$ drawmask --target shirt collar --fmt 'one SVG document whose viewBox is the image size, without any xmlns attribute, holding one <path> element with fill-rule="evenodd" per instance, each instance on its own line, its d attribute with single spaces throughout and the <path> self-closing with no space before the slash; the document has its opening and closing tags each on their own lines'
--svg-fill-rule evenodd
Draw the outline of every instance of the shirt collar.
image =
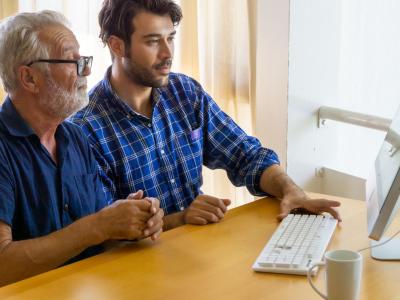
<svg viewBox="0 0 400 300">
<path fill-rule="evenodd" d="M 118 108 L 125 114 L 128 115 L 136 115 L 141 117 L 145 117 L 138 113 L 134 110 L 119 97 L 112 87 L 109 79 L 111 74 L 111 65 L 107 70 L 103 80 L 103 87 L 106 94 L 107 99 L 110 99 L 116 106 Z M 151 99 L 152 97 L 153 108 L 154 108 L 161 98 L 161 94 L 159 89 L 157 88 L 152 88 Z"/>
<path fill-rule="evenodd" d="M 6 129 L 9 133 L 11 135 L 19 137 L 26 137 L 37 134 L 34 131 L 30 126 L 21 116 L 16 109 L 11 100 L 8 95 L 7 96 L 0 110 L 0 120 L 3 124 Z M 56 134 L 56 138 L 58 142 L 61 138 L 64 144 L 68 145 L 69 134 L 65 128 L 63 122 L 57 127 Z"/>
<path fill-rule="evenodd" d="M 33 130 L 25 120 L 23 119 L 15 108 L 9 96 L 7 96 L 0 110 L 0 120 L 4 125 L 6 129 L 11 135 L 21 137 L 27 137 L 31 135 L 35 134 Z"/>
</svg>

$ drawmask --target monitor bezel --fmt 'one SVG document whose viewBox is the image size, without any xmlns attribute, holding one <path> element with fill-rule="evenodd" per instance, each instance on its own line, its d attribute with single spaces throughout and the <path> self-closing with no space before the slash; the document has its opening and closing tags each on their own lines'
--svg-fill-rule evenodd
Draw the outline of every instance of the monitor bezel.
<svg viewBox="0 0 400 300">
<path fill-rule="evenodd" d="M 385 137 L 376 159 L 374 176 L 375 188 L 369 199 L 367 199 L 367 213 L 368 235 L 371 239 L 380 240 L 390 224 L 400 207 L 400 141 L 398 133 L 400 129 L 400 108 L 396 114 Z M 394 172 L 390 173 L 384 173 L 381 164 L 386 164 L 385 161 L 393 162 Z M 384 181 L 389 177 L 391 181 L 386 196 L 384 189 Z M 395 126 L 399 127 L 397 132 Z M 395 174 L 392 180 L 391 177 Z"/>
</svg>

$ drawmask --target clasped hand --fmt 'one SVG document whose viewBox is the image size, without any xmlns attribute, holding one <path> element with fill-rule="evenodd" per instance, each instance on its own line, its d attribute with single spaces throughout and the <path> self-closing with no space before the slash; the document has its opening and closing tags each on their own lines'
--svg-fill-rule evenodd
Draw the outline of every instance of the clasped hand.
<svg viewBox="0 0 400 300">
<path fill-rule="evenodd" d="M 128 195 L 127 199 L 115 201 L 115 202 L 101 211 L 102 215 L 102 220 L 100 224 L 105 235 L 104 240 L 113 239 L 127 239 L 131 240 L 136 239 L 141 239 L 149 237 L 154 240 L 158 239 L 162 232 L 164 211 L 160 207 L 159 199 L 148 197 L 143 198 L 143 191 L 139 190 L 138 192 Z"/>
<path fill-rule="evenodd" d="M 231 205 L 231 201 L 227 199 L 221 199 L 207 195 L 199 195 L 184 212 L 184 221 L 186 224 L 205 225 L 205 224 L 219 222 L 224 216 L 227 210 L 227 206 Z"/>
</svg>

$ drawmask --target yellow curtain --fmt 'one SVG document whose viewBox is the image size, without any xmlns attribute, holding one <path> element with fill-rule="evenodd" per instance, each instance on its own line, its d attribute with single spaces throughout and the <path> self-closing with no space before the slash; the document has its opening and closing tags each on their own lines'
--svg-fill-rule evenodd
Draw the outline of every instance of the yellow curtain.
<svg viewBox="0 0 400 300">
<path fill-rule="evenodd" d="M 18 10 L 18 1 L 16 0 L 0 0 L 0 20 L 1 20 L 6 17 L 15 14 Z"/>
<path fill-rule="evenodd" d="M 256 24 L 255 15 L 257 0 L 179 0 L 184 16 L 179 29 L 179 35 L 174 63 L 177 71 L 184 73 L 197 79 L 225 112 L 229 115 L 249 134 L 253 132 L 252 104 L 251 95 L 255 95 L 255 82 L 251 80 L 255 74 L 255 55 L 256 51 L 255 30 Z M 206 194 L 215 195 L 222 198 L 230 198 L 233 202 L 234 207 L 251 201 L 253 198 L 245 188 L 235 188 L 229 181 L 225 171 L 219 170 L 214 171 L 204 168 L 203 175 L 204 184 L 202 189 Z"/>
<path fill-rule="evenodd" d="M 0 0 L 0 22 L 6 17 L 7 17 L 16 13 L 17 13 L 18 9 L 18 1 L 14 0 Z M 1 104 L 4 99 L 5 95 L 5 93 L 3 89 L 1 85 L 0 88 L 0 102 Z"/>
</svg>

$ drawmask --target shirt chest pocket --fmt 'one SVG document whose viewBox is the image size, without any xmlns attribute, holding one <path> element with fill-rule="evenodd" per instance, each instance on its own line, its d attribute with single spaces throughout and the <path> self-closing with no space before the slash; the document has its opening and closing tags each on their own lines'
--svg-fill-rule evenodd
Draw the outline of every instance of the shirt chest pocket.
<svg viewBox="0 0 400 300">
<path fill-rule="evenodd" d="M 184 175 L 187 180 L 194 181 L 199 181 L 201 178 L 201 170 L 203 162 L 203 135 L 202 128 L 200 127 L 191 131 L 184 131 L 174 136 L 173 142 L 174 146 L 173 152 L 175 153 L 174 157 L 176 162 L 179 173 Z"/>
</svg>

